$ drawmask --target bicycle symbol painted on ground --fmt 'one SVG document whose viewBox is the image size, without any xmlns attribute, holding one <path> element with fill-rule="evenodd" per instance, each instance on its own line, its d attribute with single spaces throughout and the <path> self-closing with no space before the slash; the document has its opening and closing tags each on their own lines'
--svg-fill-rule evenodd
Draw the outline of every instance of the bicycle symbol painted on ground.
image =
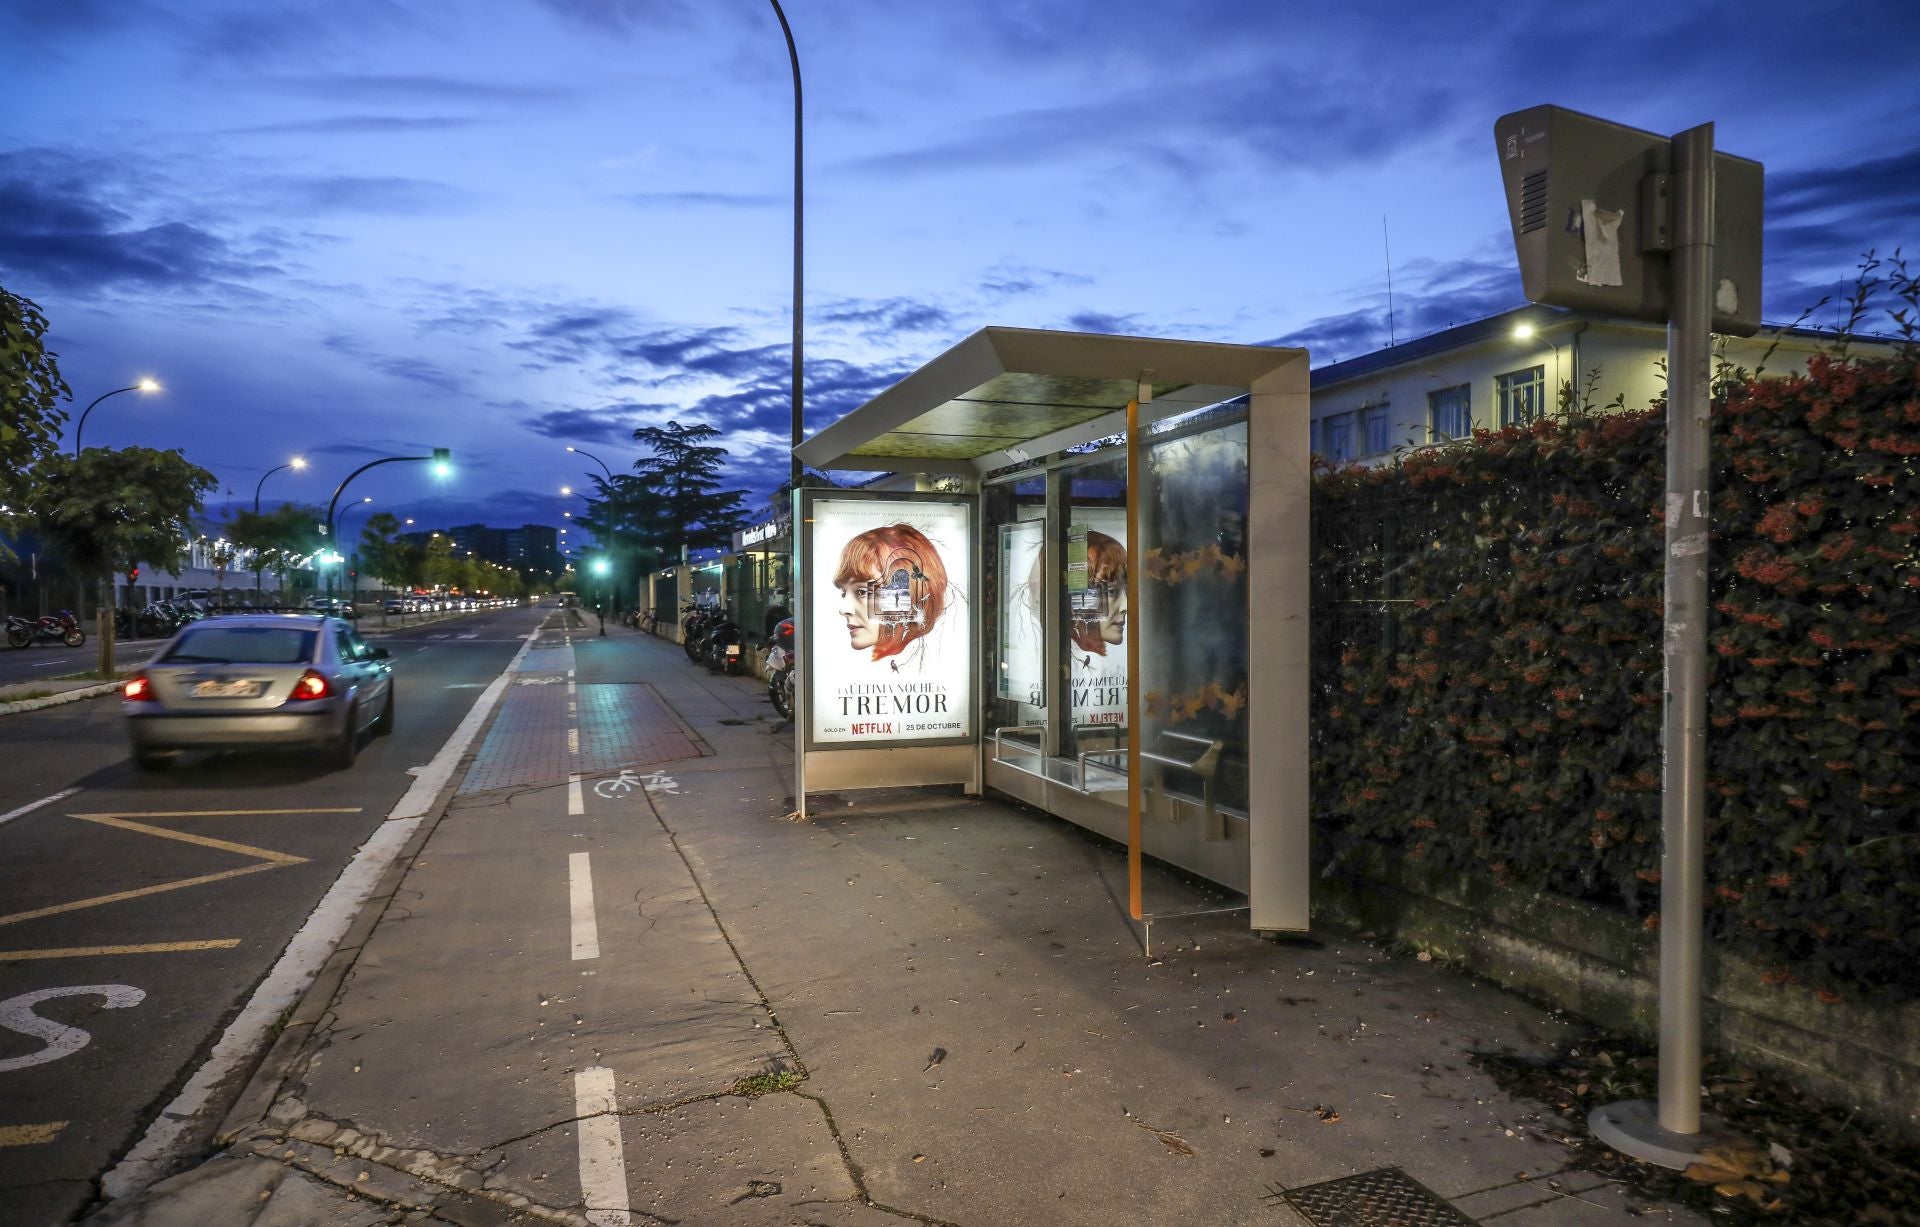
<svg viewBox="0 0 1920 1227">
<path fill-rule="evenodd" d="M 662 793 L 680 795 L 680 788 L 677 782 L 663 771 L 654 771 L 643 776 L 630 769 L 622 769 L 618 776 L 598 781 L 594 786 L 595 795 L 608 800 L 630 795 L 637 786 L 649 794 Z"/>
</svg>

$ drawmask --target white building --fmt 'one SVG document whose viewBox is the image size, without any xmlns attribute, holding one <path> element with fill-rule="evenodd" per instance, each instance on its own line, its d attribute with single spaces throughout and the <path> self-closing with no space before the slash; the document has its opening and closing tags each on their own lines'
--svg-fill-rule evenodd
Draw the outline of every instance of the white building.
<svg viewBox="0 0 1920 1227">
<path fill-rule="evenodd" d="M 1564 396 L 1575 406 L 1604 408 L 1618 400 L 1625 409 L 1644 409 L 1665 389 L 1665 326 L 1529 305 L 1312 371 L 1312 447 L 1330 461 L 1382 463 L 1403 451 L 1468 436 L 1475 429 L 1498 429 L 1562 411 Z M 1770 329 L 1753 338 L 1715 337 L 1719 366 L 1775 375 L 1804 371 L 1809 356 L 1836 341 L 1835 333 L 1796 328 Z M 1881 345 L 1854 346 L 1876 351 Z"/>
</svg>

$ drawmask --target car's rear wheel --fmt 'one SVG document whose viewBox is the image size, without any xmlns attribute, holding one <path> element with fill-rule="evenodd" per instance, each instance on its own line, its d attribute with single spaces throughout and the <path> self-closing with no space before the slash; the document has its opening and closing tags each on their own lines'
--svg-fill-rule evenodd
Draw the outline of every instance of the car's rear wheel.
<svg viewBox="0 0 1920 1227">
<path fill-rule="evenodd" d="M 384 736 L 392 734 L 394 728 L 395 706 L 395 699 L 393 690 L 390 683 L 381 716 L 374 725 L 374 731 L 376 735 Z"/>
<path fill-rule="evenodd" d="M 332 755 L 334 767 L 341 769 L 352 768 L 356 760 L 360 739 L 360 723 L 357 701 L 348 710 L 344 729 L 339 740 L 335 744 Z"/>
</svg>

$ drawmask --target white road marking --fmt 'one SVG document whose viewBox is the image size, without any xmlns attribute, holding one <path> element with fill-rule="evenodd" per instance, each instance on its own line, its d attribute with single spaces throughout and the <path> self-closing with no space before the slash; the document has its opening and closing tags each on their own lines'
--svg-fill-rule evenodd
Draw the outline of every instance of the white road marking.
<svg viewBox="0 0 1920 1227">
<path fill-rule="evenodd" d="M 338 877 L 250 999 L 176 1097 L 163 1108 L 140 1141 L 100 1181 L 108 1199 L 122 1198 L 142 1191 L 170 1169 L 178 1156 L 178 1147 L 203 1115 L 216 1106 L 215 1089 L 233 1079 L 265 1043 L 276 1018 L 299 1001 L 435 800 L 498 701 L 534 639 L 531 633 L 498 677 L 488 686 L 432 761 L 416 775 L 412 786 Z"/>
<path fill-rule="evenodd" d="M 50 988 L 22 994 L 0 1002 L 0 1027 L 43 1041 L 45 1046 L 34 1052 L 0 1061 L 0 1073 L 46 1063 L 69 1056 L 87 1046 L 92 1038 L 90 1032 L 35 1015 L 32 1006 L 46 1000 L 76 996 L 102 996 L 102 1009 L 128 1008 L 140 1004 L 147 994 L 137 987 L 116 984 Z"/>
<path fill-rule="evenodd" d="M 67 789 L 19 807 L 0 816 L 1 825 L 41 808 L 77 794 L 82 790 L 78 787 Z"/>
<path fill-rule="evenodd" d="M 614 1072 L 608 1067 L 588 1067 L 575 1074 L 576 1115 L 579 1119 L 578 1149 L 580 1177 L 586 1221 L 596 1227 L 630 1227 L 631 1219 L 626 1167 L 615 1094 Z"/>
<path fill-rule="evenodd" d="M 677 782 L 663 771 L 657 770 L 644 777 L 644 783 L 645 791 L 650 794 L 657 793 L 665 793 L 673 795 L 679 795 L 680 790 Z"/>
<path fill-rule="evenodd" d="M 582 852 L 569 854 L 569 896 L 571 920 L 572 960 L 597 959 L 600 954 L 598 942 L 592 878 L 589 853 Z"/>
<path fill-rule="evenodd" d="M 567 740 L 569 754 L 576 755 L 580 754 L 580 738 L 578 726 L 569 728 Z"/>
<path fill-rule="evenodd" d="M 460 683 L 458 684 L 451 684 L 446 687 L 448 689 L 483 689 L 485 684 L 479 683 Z"/>
<path fill-rule="evenodd" d="M 569 777 L 568 792 L 568 816 L 579 816 L 584 814 L 584 800 L 580 776 L 572 773 Z"/>
</svg>

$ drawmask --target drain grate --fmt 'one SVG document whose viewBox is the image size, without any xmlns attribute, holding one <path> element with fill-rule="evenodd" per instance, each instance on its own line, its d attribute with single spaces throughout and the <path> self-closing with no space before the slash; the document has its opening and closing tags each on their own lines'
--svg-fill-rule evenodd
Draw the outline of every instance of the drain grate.
<svg viewBox="0 0 1920 1227">
<path fill-rule="evenodd" d="M 1282 1192 L 1284 1199 L 1314 1227 L 1473 1227 L 1474 1221 L 1395 1167 L 1355 1175 Z"/>
</svg>

